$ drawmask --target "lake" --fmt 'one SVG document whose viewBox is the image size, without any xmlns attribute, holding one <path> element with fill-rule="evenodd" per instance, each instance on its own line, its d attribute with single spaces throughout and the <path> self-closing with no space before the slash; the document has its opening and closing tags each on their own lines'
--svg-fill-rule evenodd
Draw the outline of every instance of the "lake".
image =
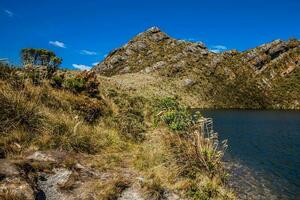
<svg viewBox="0 0 300 200">
<path fill-rule="evenodd" d="M 220 140 L 228 139 L 229 148 L 226 153 L 225 160 L 229 161 L 232 172 L 230 183 L 238 192 L 241 199 L 283 199 L 300 200 L 300 112 L 294 111 L 267 111 L 245 110 L 200 110 L 205 117 L 212 117 L 214 122 L 214 130 L 219 133 Z"/>
</svg>

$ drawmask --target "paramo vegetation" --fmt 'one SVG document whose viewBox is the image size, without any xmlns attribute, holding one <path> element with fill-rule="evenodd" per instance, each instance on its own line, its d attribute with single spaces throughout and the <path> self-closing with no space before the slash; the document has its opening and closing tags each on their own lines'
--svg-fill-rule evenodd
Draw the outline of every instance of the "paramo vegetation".
<svg viewBox="0 0 300 200">
<path fill-rule="evenodd" d="M 17 68 L 0 63 L 0 156 L 18 171 L 19 175 L 12 177 L 8 174 L 1 174 L 0 185 L 0 199 L 33 199 L 42 193 L 46 195 L 53 195 L 58 198 L 63 197 L 79 197 L 83 199 L 102 199 L 107 200 L 118 199 L 125 195 L 131 195 L 130 190 L 144 199 L 168 199 L 172 196 L 182 199 L 225 199 L 235 199 L 235 194 L 227 185 L 228 174 L 224 167 L 222 159 L 226 147 L 226 142 L 218 141 L 217 135 L 213 133 L 207 137 L 200 131 L 201 125 L 200 121 L 205 119 L 199 114 L 193 114 L 190 109 L 180 104 L 176 98 L 164 96 L 159 98 L 143 97 L 121 89 L 108 79 L 98 76 L 92 71 L 76 71 L 61 69 L 57 66 L 63 61 L 52 52 L 42 49 L 23 49 L 21 55 L 24 64 L 22 68 Z M 65 182 L 54 186 L 58 188 L 54 194 L 44 189 L 39 180 L 41 176 L 51 177 L 53 173 L 59 173 L 56 169 L 65 170 L 70 174 Z M 39 159 L 32 159 L 32 155 L 43 154 Z M 51 159 L 47 160 L 45 155 L 51 155 Z M 18 185 L 27 185 L 20 189 Z"/>
</svg>

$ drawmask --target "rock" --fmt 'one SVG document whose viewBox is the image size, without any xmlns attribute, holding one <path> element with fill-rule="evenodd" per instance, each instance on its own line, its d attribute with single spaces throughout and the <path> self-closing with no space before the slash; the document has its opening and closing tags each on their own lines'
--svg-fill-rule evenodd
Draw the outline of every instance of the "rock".
<svg viewBox="0 0 300 200">
<path fill-rule="evenodd" d="M 208 54 L 208 51 L 203 43 L 192 43 L 192 44 L 186 47 L 185 46 L 184 52 L 189 53 L 195 53 Z"/>
<path fill-rule="evenodd" d="M 264 44 L 256 48 L 249 50 L 246 54 L 246 62 L 250 62 L 255 68 L 259 70 L 263 68 L 263 66 L 270 62 L 271 61 L 281 56 L 281 55 L 289 50 L 290 50 L 289 42 L 288 41 L 276 40 L 270 43 Z"/>
<path fill-rule="evenodd" d="M 157 69 L 159 69 L 165 66 L 166 64 L 166 62 L 164 61 L 161 61 L 157 62 L 151 67 L 156 70 Z"/>
<path fill-rule="evenodd" d="M 153 41 L 158 42 L 160 42 L 164 40 L 169 39 L 169 35 L 168 37 L 165 33 L 159 32 L 154 34 L 150 37 Z"/>
<path fill-rule="evenodd" d="M 134 54 L 134 51 L 132 49 L 128 48 L 127 48 L 124 53 L 126 56 L 130 56 Z"/>
<path fill-rule="evenodd" d="M 150 27 L 147 31 L 146 29 L 146 32 L 150 33 L 154 34 L 152 33 L 157 33 L 162 31 L 157 27 L 153 26 L 154 27 Z"/>
<path fill-rule="evenodd" d="M 188 86 L 192 86 L 195 82 L 191 79 L 187 79 L 183 80 L 183 86 L 188 87 Z"/>
<path fill-rule="evenodd" d="M 126 66 L 128 67 L 126 67 L 121 70 L 120 69 L 120 73 L 129 73 L 130 71 L 130 67 Z"/>
<path fill-rule="evenodd" d="M 149 73 L 158 69 L 160 69 L 166 66 L 166 62 L 164 61 L 161 61 L 157 62 L 151 67 L 144 68 L 146 69 L 144 71 L 147 73 Z"/>
<path fill-rule="evenodd" d="M 38 179 L 38 185 L 45 195 L 47 200 L 67 199 L 71 199 L 68 194 L 63 193 L 60 189 L 60 186 L 65 184 L 69 179 L 72 173 L 71 171 L 63 168 L 58 168 L 60 169 L 55 169 L 53 170 L 54 174 L 43 174 L 39 181 Z"/>
<path fill-rule="evenodd" d="M 85 167 L 79 163 L 76 163 L 74 167 L 75 167 L 75 169 L 81 170 L 85 169 Z"/>
<path fill-rule="evenodd" d="M 114 55 L 110 61 L 110 64 L 114 65 L 119 63 L 125 60 L 126 58 L 120 55 L 115 55 L 115 57 Z"/>
<path fill-rule="evenodd" d="M 154 70 L 150 67 L 146 67 L 144 71 L 146 72 L 144 73 L 150 73 Z"/>
<path fill-rule="evenodd" d="M 31 155 L 26 158 L 30 160 L 41 161 L 50 162 L 54 162 L 56 161 L 53 157 L 49 152 L 43 152 L 37 151 L 35 152 Z"/>
<path fill-rule="evenodd" d="M 235 49 L 227 51 L 225 51 L 223 53 L 224 55 L 231 56 L 237 55 L 239 52 Z"/>
<path fill-rule="evenodd" d="M 148 47 L 146 43 L 142 41 L 137 41 L 133 43 L 132 43 L 125 52 L 126 54 L 127 50 L 134 51 L 139 52 L 137 51 L 142 51 L 146 49 L 148 48 L 146 47 Z"/>
<path fill-rule="evenodd" d="M 143 198 L 143 194 L 140 188 L 136 185 L 135 185 L 133 186 L 132 186 L 125 190 L 122 194 L 120 198 L 117 199 L 119 200 L 145 200 L 145 198 Z"/>
<path fill-rule="evenodd" d="M 184 200 L 181 198 L 176 194 L 172 192 L 168 191 L 166 191 L 164 195 L 165 197 L 165 199 L 170 200 Z"/>
<path fill-rule="evenodd" d="M 173 62 L 177 62 L 181 60 L 180 59 L 185 55 L 183 53 L 179 53 L 177 54 L 171 58 L 172 63 Z"/>
</svg>

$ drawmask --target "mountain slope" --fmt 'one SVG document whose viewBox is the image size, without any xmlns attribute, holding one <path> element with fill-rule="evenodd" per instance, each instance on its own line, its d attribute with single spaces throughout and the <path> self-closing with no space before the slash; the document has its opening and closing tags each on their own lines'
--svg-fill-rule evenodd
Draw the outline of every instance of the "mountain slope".
<svg viewBox="0 0 300 200">
<path fill-rule="evenodd" d="M 228 51 L 218 54 L 209 51 L 203 43 L 196 43 L 173 39 L 156 27 L 152 27 L 144 32 L 139 34 L 122 47 L 115 50 L 110 53 L 103 62 L 94 67 L 94 71 L 101 75 L 108 76 L 117 82 L 122 82 L 121 87 L 126 87 L 131 82 L 140 77 L 146 77 L 152 80 L 149 84 L 140 88 L 141 83 L 136 82 L 133 85 L 134 89 L 147 95 L 169 95 L 178 96 L 189 105 L 200 107 L 239 108 L 289 108 L 291 109 L 300 108 L 300 104 L 299 99 L 300 44 L 299 40 L 293 39 L 287 41 L 277 40 L 243 52 L 239 52 L 235 50 Z"/>
</svg>

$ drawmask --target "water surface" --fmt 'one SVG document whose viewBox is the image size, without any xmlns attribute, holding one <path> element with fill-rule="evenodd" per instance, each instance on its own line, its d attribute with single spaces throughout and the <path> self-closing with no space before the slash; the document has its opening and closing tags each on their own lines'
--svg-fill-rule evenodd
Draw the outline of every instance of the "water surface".
<svg viewBox="0 0 300 200">
<path fill-rule="evenodd" d="M 263 111 L 241 110 L 201 110 L 205 117 L 212 117 L 214 121 L 214 130 L 218 132 L 220 139 L 228 139 L 229 147 L 227 151 L 226 159 L 234 161 L 232 165 L 233 175 L 233 186 L 240 189 L 241 197 L 245 199 L 283 199 L 300 200 L 300 112 L 294 111 Z"/>
</svg>

